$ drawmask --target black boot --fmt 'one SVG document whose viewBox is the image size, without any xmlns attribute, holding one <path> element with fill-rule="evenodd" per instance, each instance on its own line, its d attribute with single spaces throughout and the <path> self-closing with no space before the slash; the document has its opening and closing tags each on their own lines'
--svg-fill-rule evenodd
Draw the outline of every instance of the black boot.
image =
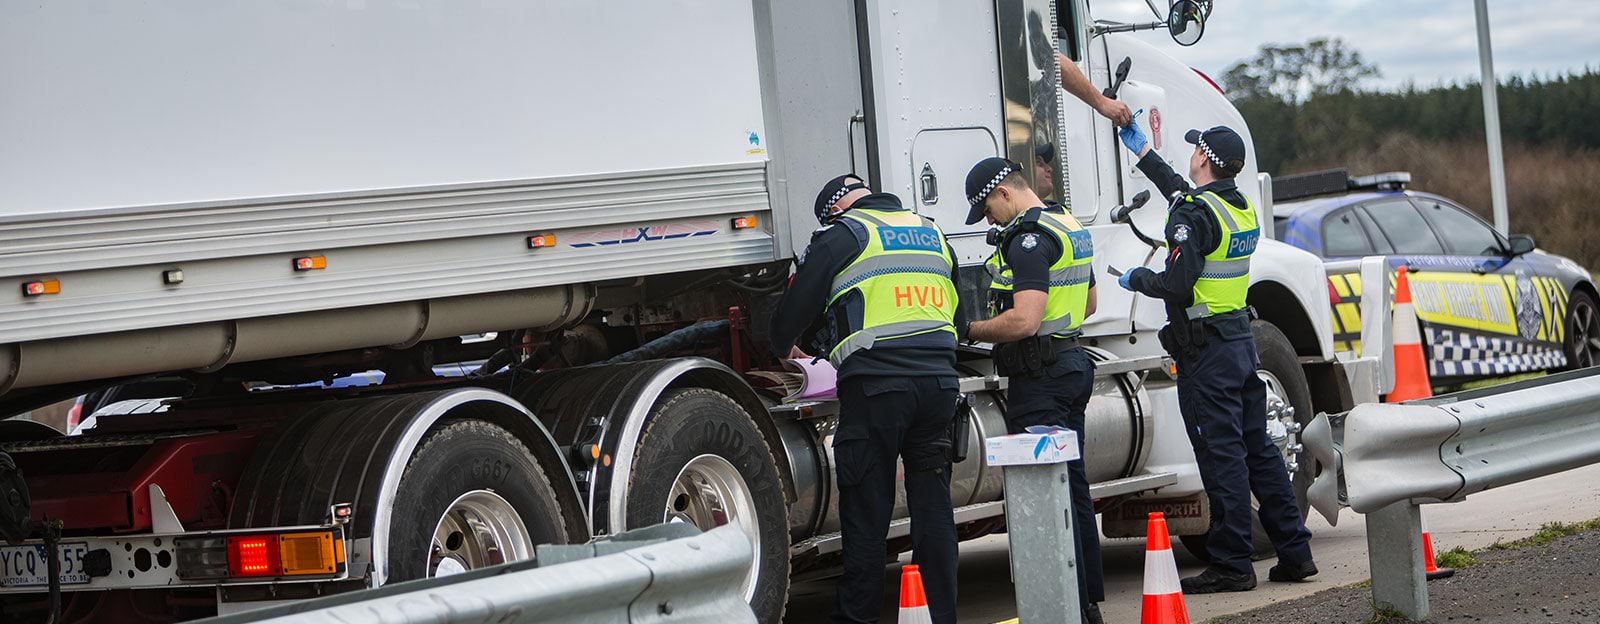
<svg viewBox="0 0 1600 624">
<path fill-rule="evenodd" d="M 1103 624 L 1103 620 L 1102 615 L 1098 607 L 1097 603 L 1086 603 L 1083 610 L 1083 620 L 1084 624 Z"/>
<path fill-rule="evenodd" d="M 1308 561 L 1298 564 L 1292 564 L 1281 561 L 1269 570 L 1269 581 L 1276 582 L 1299 582 L 1319 573 L 1314 561 Z"/>
<path fill-rule="evenodd" d="M 1243 574 L 1219 569 L 1214 567 L 1209 567 L 1199 575 L 1187 578 L 1181 579 L 1180 583 L 1183 594 L 1205 594 L 1223 592 L 1249 591 L 1256 587 L 1257 581 L 1253 572 Z"/>
</svg>

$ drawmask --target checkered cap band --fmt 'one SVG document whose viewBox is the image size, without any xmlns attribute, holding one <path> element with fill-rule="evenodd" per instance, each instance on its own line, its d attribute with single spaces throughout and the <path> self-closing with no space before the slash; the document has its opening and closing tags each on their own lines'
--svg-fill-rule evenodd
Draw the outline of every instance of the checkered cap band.
<svg viewBox="0 0 1600 624">
<path fill-rule="evenodd" d="M 977 195 L 969 198 L 969 204 L 974 206 L 984 201 L 989 194 L 1008 176 L 1014 171 L 1009 165 L 1001 168 L 997 173 L 981 190 Z"/>
<path fill-rule="evenodd" d="M 846 185 L 842 187 L 832 195 L 826 205 L 826 207 L 830 209 L 841 199 L 856 188 L 860 188 L 860 185 Z"/>
<path fill-rule="evenodd" d="M 1197 143 L 1210 162 L 1227 171 L 1228 168 L 1225 162 L 1217 156 L 1206 142 L 1202 136 Z"/>
</svg>

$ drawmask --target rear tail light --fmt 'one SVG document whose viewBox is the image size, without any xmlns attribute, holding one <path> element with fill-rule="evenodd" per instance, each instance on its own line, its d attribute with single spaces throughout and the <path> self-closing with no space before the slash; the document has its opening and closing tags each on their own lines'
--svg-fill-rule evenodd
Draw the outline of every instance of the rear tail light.
<svg viewBox="0 0 1600 624">
<path fill-rule="evenodd" d="M 241 577 L 280 576 L 282 571 L 280 550 L 277 536 L 265 536 L 228 537 L 228 557 L 230 576 Z"/>
<path fill-rule="evenodd" d="M 27 282 L 22 285 L 22 289 L 24 297 L 35 297 L 43 295 L 50 295 L 59 294 L 61 290 L 60 282 L 57 280 L 43 280 L 37 281 Z"/>
<path fill-rule="evenodd" d="M 283 533 L 181 537 L 175 541 L 178 577 L 187 580 L 236 580 L 267 579 L 294 576 L 336 576 L 343 572 L 346 565 L 342 530 L 314 530 Z"/>
<path fill-rule="evenodd" d="M 334 549 L 335 541 L 331 532 L 325 531 L 285 534 L 278 537 L 280 561 L 283 575 L 291 576 L 300 575 L 322 575 L 335 574 L 339 564 L 343 563 L 342 549 Z"/>
<path fill-rule="evenodd" d="M 731 224 L 733 229 L 738 230 L 755 228 L 759 226 L 759 221 L 757 217 L 753 216 L 733 218 Z"/>
</svg>

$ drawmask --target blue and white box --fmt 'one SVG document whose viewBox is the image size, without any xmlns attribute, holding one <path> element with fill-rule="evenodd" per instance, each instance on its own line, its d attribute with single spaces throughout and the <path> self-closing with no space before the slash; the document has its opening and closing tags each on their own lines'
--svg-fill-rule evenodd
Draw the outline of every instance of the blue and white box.
<svg viewBox="0 0 1600 624">
<path fill-rule="evenodd" d="M 1077 434 L 1069 429 L 1041 426 L 1032 426 L 1025 433 L 986 438 L 986 462 L 988 466 L 1039 465 L 1060 463 L 1080 459 Z"/>
</svg>

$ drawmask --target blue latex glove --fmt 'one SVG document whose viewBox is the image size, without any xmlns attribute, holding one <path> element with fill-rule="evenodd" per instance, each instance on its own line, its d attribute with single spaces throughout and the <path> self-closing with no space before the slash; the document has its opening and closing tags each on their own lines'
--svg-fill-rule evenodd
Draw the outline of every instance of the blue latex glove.
<svg viewBox="0 0 1600 624">
<path fill-rule="evenodd" d="M 1148 138 L 1141 130 L 1137 121 L 1138 116 L 1142 113 L 1142 109 L 1134 113 L 1133 120 L 1127 125 L 1118 130 L 1118 135 L 1125 147 L 1135 154 L 1139 154 L 1145 147 L 1148 143 Z"/>
<path fill-rule="evenodd" d="M 1131 281 L 1134 271 L 1130 271 L 1125 273 L 1118 278 L 1118 283 L 1122 288 L 1130 291 L 1134 290 L 1131 284 Z"/>
</svg>

